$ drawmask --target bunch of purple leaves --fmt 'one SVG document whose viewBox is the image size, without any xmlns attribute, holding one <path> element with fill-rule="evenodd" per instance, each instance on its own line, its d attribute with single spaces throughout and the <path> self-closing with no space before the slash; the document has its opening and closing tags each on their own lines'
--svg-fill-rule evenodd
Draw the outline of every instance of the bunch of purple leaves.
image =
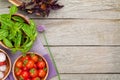
<svg viewBox="0 0 120 80">
<path fill-rule="evenodd" d="M 56 2 L 58 2 L 58 0 L 32 0 L 28 2 L 23 2 L 23 3 L 20 7 L 19 5 L 19 9 L 24 11 L 30 14 L 35 14 L 39 16 L 46 17 L 44 16 L 49 16 L 50 11 L 53 10 L 57 10 L 62 8 L 63 6 L 64 5 L 60 5 Z"/>
</svg>

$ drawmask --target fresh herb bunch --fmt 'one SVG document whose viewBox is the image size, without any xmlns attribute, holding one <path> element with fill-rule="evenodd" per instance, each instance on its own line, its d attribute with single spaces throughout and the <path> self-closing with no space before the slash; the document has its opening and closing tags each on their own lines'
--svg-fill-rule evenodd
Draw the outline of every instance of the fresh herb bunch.
<svg viewBox="0 0 120 80">
<path fill-rule="evenodd" d="M 14 53 L 19 50 L 20 51 L 24 53 L 28 51 L 31 48 L 34 41 L 37 35 L 36 26 L 35 28 L 35 23 L 31 20 L 30 19 L 30 24 L 27 24 L 24 19 L 18 16 L 14 16 L 15 12 L 16 13 L 18 9 L 16 6 L 12 6 L 10 9 L 10 13 L 8 14 L 1 14 L 0 17 L 0 41 L 6 46 L 12 50 L 13 53 L 14 51 Z"/>
<path fill-rule="evenodd" d="M 30 14 L 36 13 L 35 14 L 43 17 L 48 16 L 49 16 L 49 14 L 51 10 L 55 10 L 59 9 L 63 7 L 63 5 L 59 5 L 57 2 L 59 1 L 57 0 L 28 0 L 28 2 L 22 0 L 23 2 L 23 3 L 20 7 L 19 5 L 19 9 L 25 11 Z"/>
</svg>

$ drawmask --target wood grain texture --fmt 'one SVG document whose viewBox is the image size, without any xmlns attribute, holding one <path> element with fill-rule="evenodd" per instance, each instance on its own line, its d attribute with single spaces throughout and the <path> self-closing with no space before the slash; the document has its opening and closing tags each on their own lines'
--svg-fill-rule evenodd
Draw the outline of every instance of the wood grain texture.
<svg viewBox="0 0 120 80">
<path fill-rule="evenodd" d="M 58 69 L 60 71 L 62 80 L 120 80 L 120 20 L 120 0 L 59 0 L 59 3 L 65 5 L 65 7 L 61 9 L 56 11 L 52 11 L 49 17 L 44 19 L 37 16 L 32 15 L 26 15 L 32 18 L 36 18 L 34 19 L 38 26 L 39 25 L 45 25 L 47 29 L 46 32 L 47 38 L 55 59 L 57 63 Z M 8 13 L 9 9 L 7 7 L 11 5 L 6 1 L 8 0 L 0 0 L 0 14 L 4 13 Z M 42 35 L 43 34 L 39 34 L 39 37 L 42 41 L 45 46 L 45 44 L 44 39 Z M 57 77 L 50 79 L 53 80 L 58 80 Z M 115 46 L 110 46 L 113 45 Z"/>
<path fill-rule="evenodd" d="M 65 5 L 65 7 L 61 9 L 56 11 L 52 11 L 49 17 L 50 18 L 89 18 L 104 19 L 119 19 L 120 17 L 120 0 L 59 0 L 59 3 Z M 0 11 L 1 13 L 4 7 L 4 10 L 6 13 L 8 5 L 10 5 L 10 3 L 8 3 L 8 2 L 4 0 L 0 0 Z M 40 18 L 37 16 L 31 16 L 29 17 L 36 18 Z"/>
<path fill-rule="evenodd" d="M 120 74 L 61 74 L 61 80 L 120 80 Z M 55 78 L 49 79 L 52 80 L 58 80 L 56 76 Z"/>
<path fill-rule="evenodd" d="M 46 32 L 47 37 L 48 39 L 49 45 L 120 45 L 120 21 L 114 20 L 36 20 L 34 21 L 38 24 L 36 25 L 45 25 L 47 29 Z M 41 39 L 44 41 L 44 40 L 43 36 Z M 39 36 L 41 36 L 40 34 Z"/>
<path fill-rule="evenodd" d="M 51 49 L 53 53 L 58 66 L 58 68 L 61 74 L 62 73 L 72 73 L 70 74 L 75 73 L 120 73 L 120 47 L 51 47 Z"/>
<path fill-rule="evenodd" d="M 9 8 L 7 7 L 12 5 L 7 1 L 9 0 L 0 0 L 0 9 L 5 8 Z"/>
</svg>

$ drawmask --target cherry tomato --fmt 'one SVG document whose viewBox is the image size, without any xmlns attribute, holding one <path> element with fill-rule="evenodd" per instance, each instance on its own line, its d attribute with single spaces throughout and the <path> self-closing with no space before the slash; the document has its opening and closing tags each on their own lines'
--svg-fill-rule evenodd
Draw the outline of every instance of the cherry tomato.
<svg viewBox="0 0 120 80">
<path fill-rule="evenodd" d="M 27 79 L 29 77 L 29 73 L 26 71 L 22 71 L 22 73 L 21 74 L 24 79 Z"/>
<path fill-rule="evenodd" d="M 37 63 L 37 67 L 41 69 L 45 68 L 45 62 L 44 61 L 40 61 Z"/>
<path fill-rule="evenodd" d="M 22 57 L 22 61 L 26 60 L 30 60 L 30 57 L 31 56 L 27 55 Z"/>
<path fill-rule="evenodd" d="M 28 60 L 24 60 L 23 63 L 23 67 L 26 67 L 26 65 L 28 62 Z"/>
<path fill-rule="evenodd" d="M 15 73 L 18 77 L 22 72 L 22 70 L 20 68 L 16 68 L 15 71 Z"/>
<path fill-rule="evenodd" d="M 32 78 L 32 80 L 40 80 L 40 78 L 38 77 L 34 77 L 36 78 Z"/>
<path fill-rule="evenodd" d="M 38 71 L 38 73 L 39 77 L 44 78 L 46 75 L 46 71 L 42 69 Z"/>
<path fill-rule="evenodd" d="M 37 55 L 33 54 L 32 53 L 31 58 L 34 62 L 37 62 L 39 58 L 38 57 Z"/>
<path fill-rule="evenodd" d="M 18 80 L 24 80 L 24 79 L 21 74 L 18 78 Z"/>
<path fill-rule="evenodd" d="M 0 66 L 5 65 L 7 63 L 5 62 L 0 62 Z"/>
<path fill-rule="evenodd" d="M 16 63 L 16 67 L 21 68 L 23 67 L 23 65 L 22 61 L 17 61 Z"/>
<path fill-rule="evenodd" d="M 24 79 L 27 80 L 31 80 L 31 78 L 26 78 L 28 79 Z"/>
<path fill-rule="evenodd" d="M 34 67 L 34 61 L 32 60 L 28 60 L 27 64 L 26 65 L 27 68 L 30 69 Z"/>
<path fill-rule="evenodd" d="M 24 71 L 28 71 L 28 69 L 25 65 L 23 68 Z"/>
<path fill-rule="evenodd" d="M 38 72 L 37 69 L 33 68 L 29 70 L 31 71 L 29 72 L 31 77 L 33 77 L 33 78 L 38 76 Z"/>
<path fill-rule="evenodd" d="M 38 65 L 34 64 L 34 68 L 37 68 L 37 66 Z"/>
</svg>

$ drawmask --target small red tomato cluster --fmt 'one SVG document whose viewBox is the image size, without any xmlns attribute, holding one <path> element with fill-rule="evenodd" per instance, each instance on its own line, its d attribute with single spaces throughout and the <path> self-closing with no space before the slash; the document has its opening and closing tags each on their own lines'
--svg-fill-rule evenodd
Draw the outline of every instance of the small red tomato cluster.
<svg viewBox="0 0 120 80">
<path fill-rule="evenodd" d="M 45 78 L 47 71 L 46 63 L 45 62 L 41 57 L 37 55 L 32 53 L 33 54 L 27 54 L 27 55 L 22 57 L 16 62 L 15 67 L 15 74 L 18 80 L 40 80 Z"/>
</svg>

